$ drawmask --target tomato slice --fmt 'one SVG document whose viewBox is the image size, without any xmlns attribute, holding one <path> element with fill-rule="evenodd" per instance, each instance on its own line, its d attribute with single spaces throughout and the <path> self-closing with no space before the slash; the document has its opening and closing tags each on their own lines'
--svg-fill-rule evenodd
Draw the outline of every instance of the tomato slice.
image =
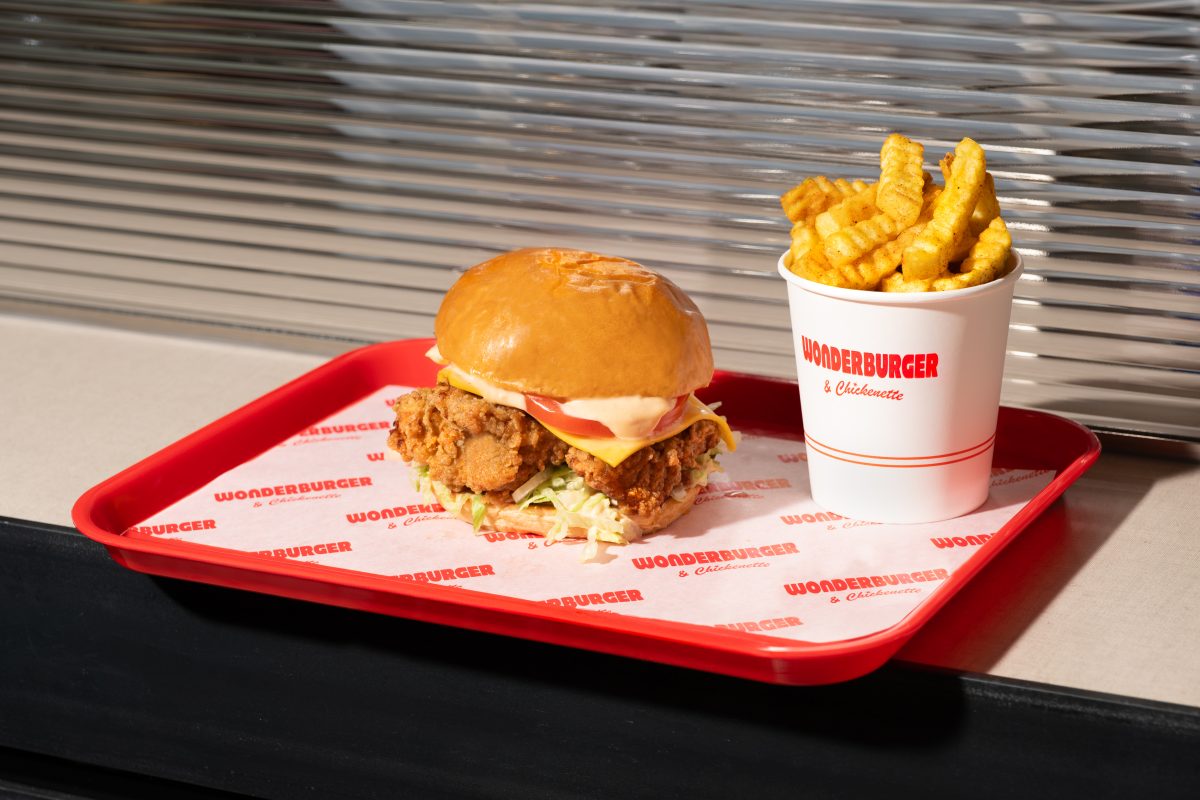
<svg viewBox="0 0 1200 800">
<path fill-rule="evenodd" d="M 612 438 L 614 434 L 609 428 L 599 421 L 580 418 L 569 415 L 562 411 L 560 403 L 552 398 L 526 393 L 526 410 L 540 422 L 568 433 L 595 438 Z"/>
<path fill-rule="evenodd" d="M 652 435 L 656 434 L 674 424 L 681 418 L 688 401 L 688 395 L 677 396 L 674 406 L 666 412 L 656 425 L 652 432 Z"/>
<path fill-rule="evenodd" d="M 609 428 L 599 421 L 571 416 L 562 411 L 561 404 L 553 398 L 532 394 L 526 394 L 526 410 L 542 423 L 568 433 L 594 438 L 611 438 L 615 436 Z M 677 398 L 674 405 L 663 416 L 652 431 L 652 435 L 675 423 L 682 415 L 688 396 L 684 395 Z"/>
</svg>

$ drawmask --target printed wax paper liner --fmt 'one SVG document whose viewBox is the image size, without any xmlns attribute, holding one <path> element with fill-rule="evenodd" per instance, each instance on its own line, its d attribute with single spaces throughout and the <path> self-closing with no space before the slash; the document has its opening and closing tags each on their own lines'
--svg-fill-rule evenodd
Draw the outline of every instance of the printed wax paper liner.
<svg viewBox="0 0 1200 800">
<path fill-rule="evenodd" d="M 827 643 L 860 637 L 892 627 L 912 612 L 1054 477 L 1050 470 L 993 470 L 990 497 L 978 511 L 952 520 L 921 525 L 882 525 L 847 519 L 822 510 L 810 499 L 803 442 L 781 438 L 745 434 L 737 451 L 720 456 L 723 471 L 714 474 L 693 509 L 666 529 L 623 546 L 601 545 L 599 557 L 583 563 L 583 541 L 550 542 L 537 535 L 473 531 L 417 490 L 412 469 L 394 457 L 386 445 L 393 402 L 411 388 L 389 385 L 298 433 L 126 531 L 126 536 L 176 539 L 370 573 L 603 612 L 729 628 L 802 641 Z"/>
</svg>

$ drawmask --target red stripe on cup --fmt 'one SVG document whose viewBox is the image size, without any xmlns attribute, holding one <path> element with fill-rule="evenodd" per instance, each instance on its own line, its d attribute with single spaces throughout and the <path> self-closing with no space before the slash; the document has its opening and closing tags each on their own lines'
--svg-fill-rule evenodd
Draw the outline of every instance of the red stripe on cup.
<svg viewBox="0 0 1200 800">
<path fill-rule="evenodd" d="M 836 448 L 816 440 L 809 434 L 805 433 L 806 441 L 824 450 L 831 451 L 845 455 L 880 460 L 916 461 L 922 460 L 941 459 L 973 452 L 990 444 L 995 438 L 995 433 L 982 442 L 970 447 L 951 452 L 927 456 L 885 456 L 861 453 Z"/>
<path fill-rule="evenodd" d="M 987 452 L 994 440 L 994 436 L 977 446 L 976 451 L 958 458 L 920 463 L 903 464 L 891 463 L 878 463 L 848 458 L 825 450 L 823 446 L 806 436 L 806 441 L 816 453 L 826 457 L 848 463 L 867 466 L 891 468 L 915 468 L 943 466 L 973 459 Z M 895 459 L 898 457 L 884 457 L 864 456 L 868 458 L 886 458 Z M 847 451 L 835 451 L 841 453 Z"/>
</svg>

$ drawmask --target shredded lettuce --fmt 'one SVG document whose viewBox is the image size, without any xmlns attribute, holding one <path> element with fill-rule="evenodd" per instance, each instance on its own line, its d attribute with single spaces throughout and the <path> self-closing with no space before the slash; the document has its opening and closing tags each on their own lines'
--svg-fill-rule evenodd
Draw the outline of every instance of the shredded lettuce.
<svg viewBox="0 0 1200 800">
<path fill-rule="evenodd" d="M 524 502 L 529 496 L 543 484 L 556 477 L 561 477 L 565 467 L 561 465 L 557 466 L 552 465 L 534 475 L 513 492 L 513 501 L 524 507 L 529 504 Z"/>
<path fill-rule="evenodd" d="M 587 533 L 587 541 L 582 560 L 587 561 L 597 556 L 599 543 L 625 544 L 641 535 L 640 527 L 616 508 L 616 502 L 600 492 L 587 486 L 579 475 L 565 465 L 554 465 L 540 472 L 516 490 L 512 496 L 522 509 L 534 504 L 550 504 L 557 510 L 555 521 L 545 538 L 553 540 L 565 539 L 571 527 L 584 528 Z"/>
<path fill-rule="evenodd" d="M 572 527 L 586 529 L 587 541 L 581 561 L 591 561 L 598 554 L 600 542 L 623 545 L 640 536 L 642 530 L 633 520 L 620 513 L 614 501 L 604 494 L 586 486 L 581 477 L 565 465 L 556 465 L 539 472 L 512 494 L 520 509 L 536 504 L 552 505 L 557 513 L 546 538 L 555 541 L 565 539 Z M 451 513 L 458 516 L 467 502 L 471 503 L 471 516 L 475 533 L 479 532 L 487 518 L 487 506 L 483 495 L 466 492 L 456 492 L 428 476 L 428 466 L 415 466 L 417 488 L 432 501 L 438 502 Z"/>
<path fill-rule="evenodd" d="M 416 488 L 427 502 L 435 502 L 440 504 L 453 515 L 458 515 L 464 503 L 470 495 L 451 491 L 441 483 L 433 480 L 429 475 L 429 469 L 427 465 L 414 465 Z"/>
<path fill-rule="evenodd" d="M 521 510 L 533 505 L 552 505 L 557 513 L 546 538 L 555 541 L 565 539 L 572 527 L 586 529 L 587 540 L 582 559 L 587 562 L 597 556 L 600 542 L 623 545 L 640 536 L 642 530 L 634 521 L 620 512 L 614 500 L 585 484 L 584 480 L 567 465 L 552 465 L 536 474 L 514 491 L 511 497 Z M 442 484 L 429 478 L 427 467 L 417 466 L 417 486 L 441 503 L 451 513 L 459 515 L 464 504 L 469 500 L 474 531 L 478 533 L 486 519 L 487 508 L 483 495 L 466 492 L 453 492 Z M 677 500 L 682 500 L 692 485 L 707 485 L 710 473 L 722 471 L 717 457 L 727 450 L 722 442 L 699 458 L 697 466 L 690 470 L 684 485 L 677 488 L 671 495 Z"/>
<path fill-rule="evenodd" d="M 471 503 L 473 528 L 475 533 L 478 534 L 485 517 L 487 508 L 482 496 L 477 494 L 470 494 Z"/>
<path fill-rule="evenodd" d="M 688 475 L 689 485 L 707 486 L 711 473 L 724 471 L 718 459 L 721 454 L 728 452 L 723 442 L 719 442 L 716 446 L 697 458 L 697 465 L 690 470 Z"/>
<path fill-rule="evenodd" d="M 599 494 L 585 485 L 582 478 L 566 465 L 556 465 L 547 468 L 536 475 L 514 493 L 514 500 L 522 509 L 534 504 L 552 504 L 561 511 L 575 508 L 580 505 L 592 494 Z M 530 486 L 534 479 L 541 479 L 531 487 Z M 523 489 L 523 495 L 518 498 Z"/>
</svg>

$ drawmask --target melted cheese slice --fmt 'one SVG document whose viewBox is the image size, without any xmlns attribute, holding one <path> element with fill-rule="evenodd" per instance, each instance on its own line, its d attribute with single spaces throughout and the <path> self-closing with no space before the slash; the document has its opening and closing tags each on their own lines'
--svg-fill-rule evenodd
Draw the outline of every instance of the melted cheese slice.
<svg viewBox="0 0 1200 800">
<path fill-rule="evenodd" d="M 617 466 L 634 453 L 645 447 L 672 437 L 699 421 L 708 420 L 717 425 L 720 436 L 730 451 L 736 450 L 737 442 L 725 418 L 715 413 L 693 395 L 689 395 L 682 414 L 675 424 L 652 436 L 637 439 L 601 438 L 578 436 L 539 422 L 555 436 L 570 445 L 593 455 L 613 467 Z M 473 385 L 469 379 L 458 371 L 442 370 L 437 378 L 463 390 L 482 396 L 482 392 Z"/>
</svg>

